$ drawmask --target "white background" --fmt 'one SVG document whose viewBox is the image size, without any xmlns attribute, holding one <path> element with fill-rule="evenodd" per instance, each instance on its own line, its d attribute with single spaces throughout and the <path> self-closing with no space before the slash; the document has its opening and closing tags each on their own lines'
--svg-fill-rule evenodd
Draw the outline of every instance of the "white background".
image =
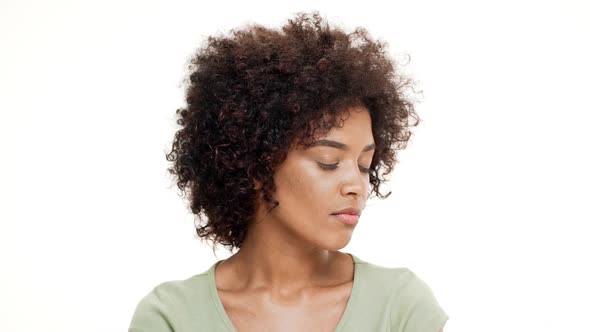
<svg viewBox="0 0 590 332">
<path fill-rule="evenodd" d="M 183 105 L 182 81 L 187 58 L 207 36 L 252 22 L 279 28 L 298 11 L 318 10 L 333 24 L 349 30 L 364 25 L 375 38 L 387 41 L 391 55 L 403 61 L 409 53 L 411 60 L 404 70 L 417 80 L 424 96 L 417 109 L 422 121 L 388 184 L 393 193 L 386 201 L 371 200 L 350 244 L 342 250 L 379 265 L 409 267 L 429 284 L 450 318 L 444 331 L 536 331 L 589 331 L 590 294 L 589 165 L 589 5 L 584 1 L 398 1 L 384 2 L 272 1 L 212 2 L 206 5 L 197 1 L 2 1 L 0 7 L 0 205 L 0 328 L 4 331 L 125 331 L 138 301 L 158 283 L 198 274 L 229 253 L 220 250 L 217 257 L 194 237 L 192 218 L 166 171 L 166 157 L 175 129 L 175 109 Z"/>
</svg>

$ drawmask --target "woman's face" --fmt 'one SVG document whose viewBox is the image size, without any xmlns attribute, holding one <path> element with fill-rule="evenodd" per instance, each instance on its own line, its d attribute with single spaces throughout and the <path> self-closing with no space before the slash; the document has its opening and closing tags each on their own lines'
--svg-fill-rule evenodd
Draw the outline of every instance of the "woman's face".
<svg viewBox="0 0 590 332">
<path fill-rule="evenodd" d="M 290 150 L 285 161 L 276 170 L 274 176 L 276 187 L 274 198 L 280 202 L 279 206 L 272 210 L 265 218 L 269 218 L 286 236 L 286 241 L 297 241 L 304 245 L 330 250 L 338 250 L 347 245 L 352 235 L 355 225 L 344 222 L 333 213 L 350 207 L 361 213 L 365 206 L 370 187 L 368 170 L 371 164 L 374 152 L 374 143 L 370 115 L 365 107 L 349 108 L 349 115 L 345 112 L 342 116 L 344 120 L 342 128 L 335 127 L 311 147 L 302 147 Z"/>
</svg>

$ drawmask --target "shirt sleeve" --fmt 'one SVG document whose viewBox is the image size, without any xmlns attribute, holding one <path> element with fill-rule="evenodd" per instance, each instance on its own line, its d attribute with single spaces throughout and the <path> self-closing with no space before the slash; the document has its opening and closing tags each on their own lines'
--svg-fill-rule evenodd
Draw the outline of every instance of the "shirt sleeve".
<svg viewBox="0 0 590 332">
<path fill-rule="evenodd" d="M 449 317 L 439 304 L 433 292 L 430 287 L 413 272 L 409 271 L 409 280 L 400 298 L 405 304 L 405 313 L 404 318 L 401 323 L 401 327 L 400 332 L 439 332 L 444 326 Z"/>
<path fill-rule="evenodd" d="M 167 315 L 165 296 L 157 286 L 156 288 L 149 293 L 143 298 L 139 302 L 132 317 L 128 332 L 174 332 Z"/>
</svg>

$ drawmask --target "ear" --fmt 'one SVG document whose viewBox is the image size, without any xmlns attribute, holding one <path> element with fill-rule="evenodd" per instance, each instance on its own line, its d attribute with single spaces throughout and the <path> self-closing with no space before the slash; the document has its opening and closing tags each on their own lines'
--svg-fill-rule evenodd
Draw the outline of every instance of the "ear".
<svg viewBox="0 0 590 332">
<path fill-rule="evenodd" d="M 263 184 L 262 183 L 260 180 L 256 179 L 254 179 L 254 188 L 255 190 L 259 190 L 261 189 Z"/>
</svg>

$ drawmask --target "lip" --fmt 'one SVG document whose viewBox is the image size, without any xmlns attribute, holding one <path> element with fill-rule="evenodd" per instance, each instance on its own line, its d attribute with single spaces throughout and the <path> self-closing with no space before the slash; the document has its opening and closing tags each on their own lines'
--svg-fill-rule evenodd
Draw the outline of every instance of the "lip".
<svg viewBox="0 0 590 332">
<path fill-rule="evenodd" d="M 334 215 L 339 214 L 348 214 L 360 215 L 360 210 L 355 208 L 348 208 L 344 209 L 337 211 L 333 213 Z"/>
<path fill-rule="evenodd" d="M 341 222 L 348 225 L 356 225 L 358 222 L 359 218 L 360 217 L 356 214 L 338 213 L 340 214 L 332 214 L 332 216 L 333 216 Z"/>
</svg>

